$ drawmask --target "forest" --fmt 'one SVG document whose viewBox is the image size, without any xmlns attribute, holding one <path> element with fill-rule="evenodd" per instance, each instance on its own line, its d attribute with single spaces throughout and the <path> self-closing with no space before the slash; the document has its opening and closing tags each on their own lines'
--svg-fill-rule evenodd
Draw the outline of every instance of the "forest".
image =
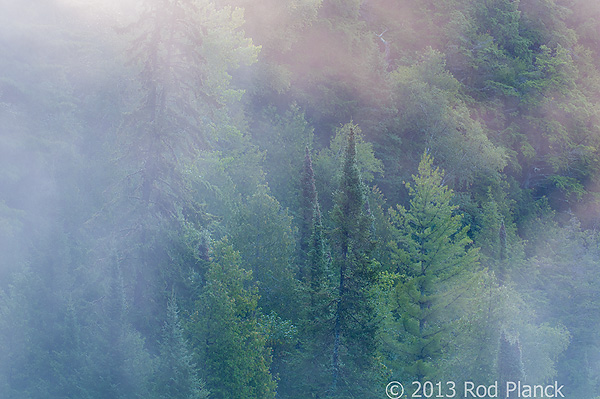
<svg viewBox="0 0 600 399">
<path fill-rule="evenodd" d="M 564 386 L 561 394 L 570 399 L 600 399 L 600 2 L 596 0 L 0 0 L 0 399 L 217 399 L 466 398 L 465 385 L 499 385 L 497 396 L 489 391 L 481 397 L 519 398 L 507 390 L 507 382 Z M 401 381 L 405 392 L 386 387 Z"/>
</svg>

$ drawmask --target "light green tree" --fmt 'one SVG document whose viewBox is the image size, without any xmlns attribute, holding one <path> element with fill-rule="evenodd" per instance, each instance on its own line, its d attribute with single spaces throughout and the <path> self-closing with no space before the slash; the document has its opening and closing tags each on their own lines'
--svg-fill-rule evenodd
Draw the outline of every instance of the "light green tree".
<svg viewBox="0 0 600 399">
<path fill-rule="evenodd" d="M 405 374 L 419 382 L 435 376 L 436 368 L 446 355 L 446 348 L 453 334 L 454 322 L 460 313 L 452 306 L 466 288 L 464 283 L 471 279 L 477 266 L 478 250 L 470 247 L 471 241 L 467 234 L 468 226 L 463 225 L 461 214 L 457 214 L 457 207 L 451 204 L 453 193 L 443 182 L 443 171 L 433 167 L 433 158 L 425 153 L 418 167 L 418 175 L 413 176 L 414 183 L 406 184 L 411 199 L 409 209 L 399 206 L 390 214 L 397 231 L 397 237 L 393 243 L 397 265 L 397 272 L 400 276 L 394 293 L 396 308 L 394 312 L 397 322 L 397 333 L 399 356 L 402 360 L 398 364 Z"/>
</svg>

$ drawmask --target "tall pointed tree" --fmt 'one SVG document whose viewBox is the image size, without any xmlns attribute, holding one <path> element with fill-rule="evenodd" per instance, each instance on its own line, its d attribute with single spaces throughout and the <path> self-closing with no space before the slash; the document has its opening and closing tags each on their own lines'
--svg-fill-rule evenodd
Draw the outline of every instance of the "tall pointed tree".
<svg viewBox="0 0 600 399">
<path fill-rule="evenodd" d="M 463 225 L 462 215 L 456 213 L 457 207 L 451 204 L 453 193 L 448 187 L 443 185 L 443 172 L 433 166 L 433 158 L 424 153 L 418 169 L 418 175 L 413 176 L 414 184 L 405 184 L 411 197 L 408 211 L 400 206 L 391 214 L 392 220 L 397 229 L 395 252 L 398 273 L 401 277 L 395 291 L 396 311 L 400 333 L 399 351 L 402 355 L 399 365 L 405 376 L 421 381 L 434 376 L 437 364 L 443 360 L 453 333 L 453 321 L 457 320 L 461 312 L 452 307 L 465 288 L 460 283 L 468 280 L 469 272 L 477 265 L 478 249 L 469 248 L 471 241 L 467 235 L 468 227 Z"/>
<path fill-rule="evenodd" d="M 319 312 L 315 307 L 319 307 L 320 297 L 323 296 L 329 285 L 329 267 L 327 258 L 325 240 L 320 207 L 317 199 L 315 199 L 314 212 L 312 226 L 312 232 L 309 244 L 307 258 L 307 271 L 308 275 L 307 282 L 308 283 L 311 297 L 311 308 L 313 312 Z"/>
<path fill-rule="evenodd" d="M 371 368 L 376 348 L 376 335 L 378 327 L 370 288 L 377 283 L 379 273 L 375 262 L 370 255 L 374 246 L 370 232 L 371 220 L 366 211 L 364 186 L 361 180 L 356 158 L 356 144 L 354 130 L 350 128 L 347 140 L 340 185 L 335 197 L 335 204 L 332 214 L 334 225 L 333 237 L 334 251 L 334 262 L 339 278 L 338 283 L 333 336 L 332 365 L 332 388 L 335 394 L 341 394 L 347 389 L 355 389 L 354 384 L 361 373 Z"/>
<path fill-rule="evenodd" d="M 295 378 L 281 381 L 279 394 L 286 397 L 295 398 L 318 397 L 328 390 L 331 384 L 331 353 L 323 348 L 331 348 L 333 340 L 331 334 L 333 327 L 333 298 L 334 288 L 331 281 L 330 264 L 327 254 L 324 232 L 318 200 L 316 200 L 313 213 L 312 224 L 312 232 L 310 236 L 307 249 L 304 278 L 299 284 L 301 297 L 302 309 L 299 322 L 300 334 L 298 349 L 291 359 L 289 368 Z"/>
</svg>

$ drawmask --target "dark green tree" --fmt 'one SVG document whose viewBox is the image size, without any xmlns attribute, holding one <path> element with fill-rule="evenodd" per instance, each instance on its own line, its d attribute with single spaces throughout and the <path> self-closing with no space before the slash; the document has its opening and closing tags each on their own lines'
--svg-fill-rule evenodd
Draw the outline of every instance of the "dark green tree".
<svg viewBox="0 0 600 399">
<path fill-rule="evenodd" d="M 293 380 L 293 385 L 286 395 L 299 398 L 312 397 L 318 397 L 329 390 L 331 383 L 331 353 L 323 348 L 332 348 L 333 341 L 332 336 L 334 317 L 334 291 L 324 232 L 318 200 L 315 201 L 312 224 L 312 233 L 307 247 L 305 278 L 301 283 L 301 287 L 303 299 L 303 310 L 300 323 L 300 347 L 291 362 L 298 377 Z"/>
<path fill-rule="evenodd" d="M 373 246 L 371 231 L 372 220 L 366 209 L 365 188 L 361 180 L 356 158 L 356 143 L 353 129 L 350 129 L 347 139 L 342 172 L 339 188 L 335 196 L 335 204 L 332 215 L 334 227 L 333 234 L 334 264 L 339 277 L 335 304 L 332 357 L 332 387 L 334 396 L 348 391 L 356 390 L 358 386 L 366 384 L 368 379 L 358 377 L 366 375 L 373 367 L 375 353 L 377 348 L 376 337 L 378 325 L 371 289 L 377 283 L 379 274 L 377 263 L 370 257 Z"/>
<path fill-rule="evenodd" d="M 307 281 L 311 296 L 311 310 L 314 316 L 318 316 L 319 311 L 318 309 L 320 300 L 319 297 L 324 295 L 330 286 L 329 264 L 327 252 L 320 208 L 317 197 L 316 199 L 314 209 L 312 232 L 308 249 L 307 264 L 307 268 L 308 276 Z"/>
</svg>

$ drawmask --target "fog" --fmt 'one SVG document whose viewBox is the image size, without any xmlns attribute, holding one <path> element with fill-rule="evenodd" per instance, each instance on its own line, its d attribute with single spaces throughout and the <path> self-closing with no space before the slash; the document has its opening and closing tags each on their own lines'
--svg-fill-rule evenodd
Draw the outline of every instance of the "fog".
<svg viewBox="0 0 600 399">
<path fill-rule="evenodd" d="M 562 384 L 568 398 L 595 399 L 600 395 L 600 273 L 599 191 L 600 183 L 600 3 L 594 0 L 393 1 L 389 0 L 104 0 L 0 0 L 0 398 L 295 398 L 382 397 L 389 382 L 403 382 L 406 398 L 415 393 L 411 382 L 499 383 Z"/>
</svg>

